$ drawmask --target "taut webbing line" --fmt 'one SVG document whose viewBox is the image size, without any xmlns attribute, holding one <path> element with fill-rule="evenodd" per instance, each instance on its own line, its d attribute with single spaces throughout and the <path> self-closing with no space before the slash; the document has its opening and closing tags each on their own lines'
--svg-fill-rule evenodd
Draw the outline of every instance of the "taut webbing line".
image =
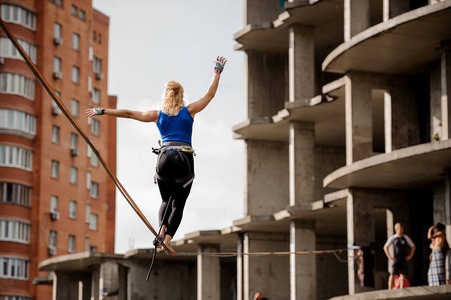
<svg viewBox="0 0 451 300">
<path fill-rule="evenodd" d="M 357 250 L 361 248 L 358 246 L 351 246 L 353 247 L 339 249 L 327 250 L 298 251 L 286 252 L 246 252 L 248 253 L 242 252 L 176 252 L 176 256 L 196 256 L 200 255 L 204 256 L 221 257 L 226 257 L 249 256 L 280 256 L 293 255 L 320 254 L 324 254 L 331 253 L 335 254 L 345 252 L 351 250 Z"/>
<path fill-rule="evenodd" d="M 156 237 L 159 237 L 157 233 L 143 214 L 139 208 L 114 174 L 110 169 L 103 158 L 72 116 L 45 79 L 39 72 L 34 64 L 14 37 L 5 25 L 4 21 L 0 17 L 0 25 L 10 40 L 19 52 L 30 69 L 41 84 L 58 106 L 69 121 L 75 128 L 92 150 L 97 157 L 110 178 L 133 209 L 148 228 Z M 164 243 L 161 245 L 169 252 L 169 250 Z"/>
</svg>

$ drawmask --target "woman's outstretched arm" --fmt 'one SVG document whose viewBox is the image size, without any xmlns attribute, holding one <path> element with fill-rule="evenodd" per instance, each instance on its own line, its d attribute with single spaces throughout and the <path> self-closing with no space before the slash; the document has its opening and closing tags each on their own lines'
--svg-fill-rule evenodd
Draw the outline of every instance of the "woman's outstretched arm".
<svg viewBox="0 0 451 300">
<path fill-rule="evenodd" d="M 156 110 L 152 110 L 143 112 L 139 111 L 135 111 L 124 109 L 119 109 L 97 108 L 86 109 L 85 114 L 88 117 L 92 117 L 100 115 L 106 115 L 114 117 L 129 118 L 143 122 L 157 122 L 159 112 Z"/>
<path fill-rule="evenodd" d="M 197 101 L 188 105 L 188 109 L 192 117 L 193 117 L 207 106 L 214 97 L 218 87 L 221 72 L 222 72 L 227 61 L 224 57 L 220 57 L 218 56 L 215 62 L 214 72 L 214 76 L 212 81 L 205 95 Z"/>
</svg>

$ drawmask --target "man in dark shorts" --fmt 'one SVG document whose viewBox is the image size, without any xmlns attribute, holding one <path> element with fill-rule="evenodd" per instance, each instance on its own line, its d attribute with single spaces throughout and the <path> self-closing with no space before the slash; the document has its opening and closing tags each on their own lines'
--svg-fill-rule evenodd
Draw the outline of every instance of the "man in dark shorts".
<svg viewBox="0 0 451 300">
<path fill-rule="evenodd" d="M 407 272 L 407 262 L 413 257 L 415 250 L 415 246 L 411 239 L 406 235 L 403 234 L 404 230 L 404 226 L 400 223 L 395 223 L 395 234 L 388 239 L 384 246 L 385 253 L 389 259 L 393 261 L 393 270 L 389 277 L 388 286 L 389 289 L 392 289 L 394 284 L 394 275 L 400 275 L 400 288 L 404 288 L 405 275 Z M 388 247 L 393 244 L 393 258 L 388 250 Z M 408 253 L 408 245 L 411 248 L 409 256 Z"/>
</svg>

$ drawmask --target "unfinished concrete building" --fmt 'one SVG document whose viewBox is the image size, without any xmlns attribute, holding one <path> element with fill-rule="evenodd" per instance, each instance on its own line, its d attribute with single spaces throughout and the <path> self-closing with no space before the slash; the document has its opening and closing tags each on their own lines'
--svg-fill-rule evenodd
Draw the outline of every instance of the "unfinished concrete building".
<svg viewBox="0 0 451 300">
<path fill-rule="evenodd" d="M 153 250 L 136 250 L 115 258 L 90 253 L 77 258 L 73 255 L 58 261 L 56 257 L 40 264 L 43 270 L 55 271 L 56 278 L 87 269 L 90 260 L 93 267 L 88 273 L 88 288 L 108 292 L 107 285 L 117 290 L 117 299 L 252 299 L 255 292 L 260 291 L 269 299 L 343 299 L 351 299 L 364 291 L 380 299 L 414 299 L 421 294 L 429 299 L 444 299 L 451 294 L 450 286 L 422 288 L 427 282 L 429 243 L 426 236 L 429 226 L 438 221 L 447 225 L 447 236 L 451 241 L 451 142 L 450 135 L 451 43 L 451 1 L 367 0 L 244 0 L 244 28 L 235 35 L 236 49 L 245 53 L 247 119 L 233 128 L 236 138 L 245 140 L 246 166 L 244 207 L 245 217 L 222 230 L 195 232 L 176 242 L 175 250 L 179 252 L 291 252 L 345 249 L 353 245 L 364 247 L 374 258 L 373 266 L 366 268 L 374 278 L 373 284 L 361 285 L 355 273 L 354 249 L 338 253 L 340 260 L 330 254 L 258 256 L 241 255 L 234 258 L 203 256 L 159 256 L 150 285 L 145 285 L 144 276 Z M 382 249 L 396 222 L 402 222 L 417 248 L 407 276 L 413 286 L 408 292 L 387 290 L 388 261 Z M 167 278 L 179 285 L 164 288 Z M 101 268 L 112 262 L 113 269 Z M 108 274 L 116 274 L 113 279 L 108 280 Z"/>
</svg>

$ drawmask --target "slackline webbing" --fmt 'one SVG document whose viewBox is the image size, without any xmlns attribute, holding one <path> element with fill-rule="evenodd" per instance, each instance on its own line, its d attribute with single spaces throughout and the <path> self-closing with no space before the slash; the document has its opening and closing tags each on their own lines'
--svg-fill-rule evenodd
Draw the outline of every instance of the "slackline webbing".
<svg viewBox="0 0 451 300">
<path fill-rule="evenodd" d="M 89 146 L 97 157 L 108 175 L 123 196 L 143 222 L 154 235 L 155 237 L 159 237 L 157 233 L 143 214 L 139 208 L 114 174 L 110 169 L 105 161 L 98 151 L 74 119 L 46 80 L 40 73 L 29 57 L 6 26 L 1 17 L 0 18 L 0 25 L 9 39 L 11 41 L 35 76 L 69 121 Z M 165 244 L 162 245 L 168 253 L 170 251 Z"/>
</svg>

